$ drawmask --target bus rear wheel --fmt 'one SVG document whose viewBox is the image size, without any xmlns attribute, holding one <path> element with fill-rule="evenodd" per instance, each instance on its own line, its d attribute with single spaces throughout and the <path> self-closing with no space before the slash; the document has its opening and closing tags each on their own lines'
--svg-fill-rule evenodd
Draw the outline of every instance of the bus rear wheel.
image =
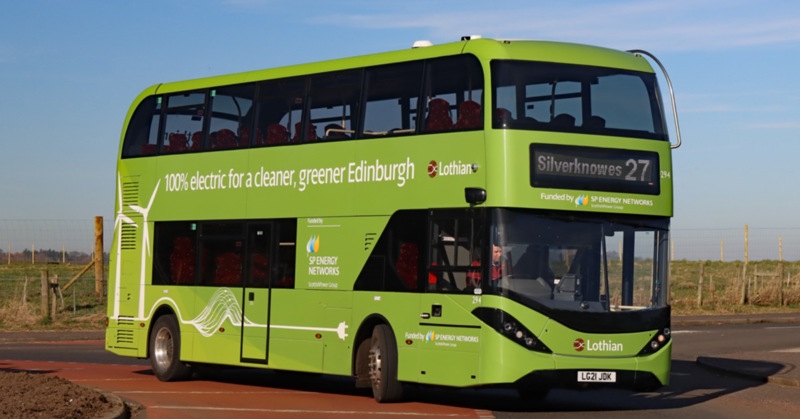
<svg viewBox="0 0 800 419">
<path fill-rule="evenodd" d="M 162 382 L 186 380 L 190 377 L 192 372 L 189 366 L 180 361 L 180 352 L 181 342 L 179 325 L 174 315 L 163 315 L 156 320 L 150 338 L 149 346 L 150 362 L 151 366 L 156 377 Z"/>
<path fill-rule="evenodd" d="M 380 403 L 386 403 L 399 401 L 402 397 L 402 385 L 397 378 L 397 349 L 393 334 L 388 325 L 377 325 L 373 330 L 368 356 L 369 358 L 369 373 L 374 399 Z"/>
</svg>

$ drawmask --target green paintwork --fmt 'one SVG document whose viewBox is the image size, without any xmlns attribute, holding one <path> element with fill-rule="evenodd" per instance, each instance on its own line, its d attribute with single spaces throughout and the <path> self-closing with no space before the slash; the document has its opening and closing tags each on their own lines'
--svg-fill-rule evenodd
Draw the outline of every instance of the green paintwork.
<svg viewBox="0 0 800 419">
<path fill-rule="evenodd" d="M 670 347 L 648 357 L 634 357 L 656 331 L 610 336 L 594 336 L 575 332 L 521 305 L 493 296 L 456 295 L 353 291 L 353 284 L 369 254 L 365 236 L 379 234 L 397 209 L 466 207 L 464 187 L 484 188 L 487 192 L 486 206 L 672 216 L 671 150 L 668 142 L 556 133 L 488 129 L 483 131 L 314 144 L 118 160 L 117 174 L 120 185 L 135 185 L 138 195 L 115 198 L 117 211 L 137 225 L 130 229 L 135 245 L 132 249 L 117 250 L 121 232 L 119 220 L 112 243 L 106 348 L 120 355 L 146 357 L 149 327 L 157 310 L 167 308 L 178 316 L 183 343 L 180 358 L 186 362 L 207 362 L 350 375 L 356 335 L 365 320 L 378 315 L 392 327 L 399 349 L 399 380 L 459 387 L 511 383 L 536 369 L 651 370 L 664 384 L 668 383 Z M 161 286 L 150 285 L 152 254 L 142 248 L 146 225 L 152 235 L 154 221 L 173 220 L 262 219 L 297 217 L 296 289 L 257 289 Z M 491 59 L 509 58 L 597 65 L 652 72 L 646 60 L 626 53 L 587 46 L 545 42 L 504 42 L 482 39 L 466 42 L 158 85 L 146 90 L 133 104 L 127 118 L 147 95 L 439 56 L 470 53 L 478 57 L 487 76 Z M 662 175 L 660 196 L 532 188 L 529 183 L 529 144 L 537 142 L 653 151 L 659 154 Z M 470 311 L 479 306 L 502 308 L 520 320 L 554 351 L 553 355 L 533 352 L 511 342 L 478 320 Z M 573 346 L 576 337 L 597 342 L 610 339 L 625 348 L 618 352 L 590 351 L 576 352 Z M 359 179 L 358 169 L 377 166 L 392 172 L 379 179 Z M 576 205 L 578 195 L 600 198 L 614 205 Z M 420 320 L 435 305 L 442 306 L 443 317 Z M 439 174 L 432 178 L 427 171 L 430 162 L 438 163 Z M 131 209 L 130 205 L 149 206 L 147 217 Z M 307 245 L 314 238 L 320 242 L 316 252 L 308 252 Z M 328 171 L 324 177 L 309 176 L 315 170 Z M 490 128 L 489 114 L 483 124 Z"/>
</svg>

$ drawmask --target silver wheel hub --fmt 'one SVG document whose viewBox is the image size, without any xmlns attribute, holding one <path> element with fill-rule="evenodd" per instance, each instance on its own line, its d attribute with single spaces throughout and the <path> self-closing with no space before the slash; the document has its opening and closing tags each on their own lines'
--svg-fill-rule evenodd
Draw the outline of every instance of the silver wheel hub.
<svg viewBox="0 0 800 419">
<path fill-rule="evenodd" d="M 174 354 L 174 344 L 172 335 L 167 328 L 161 328 L 156 335 L 154 345 L 154 351 L 153 355 L 156 365 L 162 370 L 168 369 L 172 362 Z"/>
</svg>

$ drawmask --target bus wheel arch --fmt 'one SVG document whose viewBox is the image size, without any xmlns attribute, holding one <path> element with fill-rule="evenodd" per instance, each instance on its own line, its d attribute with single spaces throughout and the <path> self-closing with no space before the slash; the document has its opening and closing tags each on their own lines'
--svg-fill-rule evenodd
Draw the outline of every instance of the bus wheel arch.
<svg viewBox="0 0 800 419">
<path fill-rule="evenodd" d="M 148 356 L 155 376 L 162 382 L 187 380 L 192 374 L 191 368 L 180 360 L 181 337 L 179 324 L 176 315 L 170 310 L 166 309 L 155 314 L 148 338 Z"/>
</svg>

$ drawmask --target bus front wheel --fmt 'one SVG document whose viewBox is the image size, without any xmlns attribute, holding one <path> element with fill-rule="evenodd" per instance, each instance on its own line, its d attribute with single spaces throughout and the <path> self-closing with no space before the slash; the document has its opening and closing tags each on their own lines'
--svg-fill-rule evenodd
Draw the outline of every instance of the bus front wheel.
<svg viewBox="0 0 800 419">
<path fill-rule="evenodd" d="M 174 315 L 163 315 L 156 320 L 151 334 L 149 343 L 150 363 L 154 373 L 157 378 L 162 381 L 178 381 L 188 379 L 191 374 L 191 370 L 189 366 L 180 361 L 180 352 L 181 342 L 179 325 Z"/>
<path fill-rule="evenodd" d="M 372 334 L 370 347 L 368 355 L 369 359 L 369 373 L 374 399 L 380 403 L 385 403 L 399 401 L 402 397 L 402 385 L 397 378 L 397 347 L 390 326 L 381 324 L 375 327 Z"/>
</svg>

